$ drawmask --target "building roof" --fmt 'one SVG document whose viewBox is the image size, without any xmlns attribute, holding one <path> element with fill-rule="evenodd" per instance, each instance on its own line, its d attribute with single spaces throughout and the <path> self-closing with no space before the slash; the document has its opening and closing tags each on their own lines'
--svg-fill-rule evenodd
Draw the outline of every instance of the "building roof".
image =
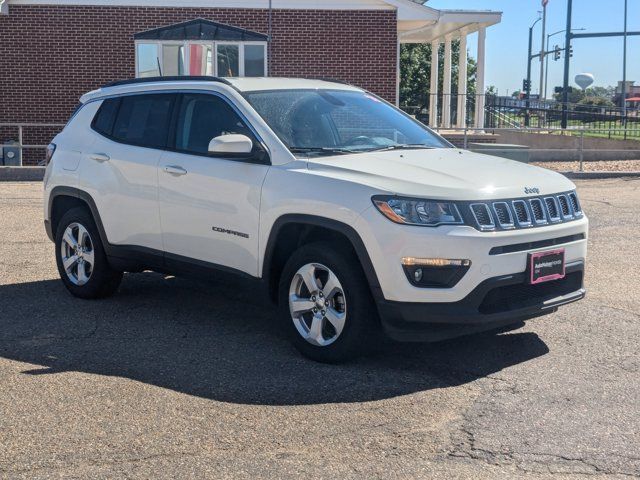
<svg viewBox="0 0 640 480">
<path fill-rule="evenodd" d="M 267 41 L 268 36 L 263 34 L 240 28 L 204 19 L 201 18 L 166 26 L 134 34 L 134 39 L 139 40 L 207 40 L 230 41 Z"/>
</svg>

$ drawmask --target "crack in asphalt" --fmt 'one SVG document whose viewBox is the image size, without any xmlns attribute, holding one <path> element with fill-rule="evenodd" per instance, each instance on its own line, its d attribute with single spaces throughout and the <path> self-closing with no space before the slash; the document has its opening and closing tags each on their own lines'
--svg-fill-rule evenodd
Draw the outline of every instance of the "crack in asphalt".
<svg viewBox="0 0 640 480">
<path fill-rule="evenodd" d="M 545 452 L 525 451 L 497 451 L 481 448 L 475 445 L 476 441 L 474 433 L 464 425 L 458 430 L 467 437 L 456 445 L 455 450 L 448 452 L 448 457 L 456 459 L 463 458 L 482 461 L 490 465 L 498 466 L 507 465 L 513 465 L 519 470 L 526 473 L 540 473 L 540 470 L 528 468 L 523 464 L 527 461 L 541 467 L 544 472 L 549 474 L 618 475 L 637 478 L 640 472 L 633 472 L 608 469 L 598 465 L 595 459 L 576 457 Z M 555 460 L 556 464 L 562 464 L 569 469 L 553 470 L 553 464 L 549 464 L 549 460 Z M 627 460 L 635 461 L 639 458 L 617 454 L 615 456 Z M 588 471 L 578 468 L 581 466 L 587 467 Z"/>
</svg>

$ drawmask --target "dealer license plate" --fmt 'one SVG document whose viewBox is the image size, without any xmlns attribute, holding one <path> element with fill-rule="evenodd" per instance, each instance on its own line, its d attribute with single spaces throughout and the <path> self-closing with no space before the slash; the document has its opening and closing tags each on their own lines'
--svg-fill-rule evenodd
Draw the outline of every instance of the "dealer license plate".
<svg viewBox="0 0 640 480">
<path fill-rule="evenodd" d="M 564 249 L 557 249 L 555 250 L 532 253 L 529 254 L 529 283 L 536 284 L 553 280 L 561 279 L 565 277 L 565 253 Z"/>
</svg>

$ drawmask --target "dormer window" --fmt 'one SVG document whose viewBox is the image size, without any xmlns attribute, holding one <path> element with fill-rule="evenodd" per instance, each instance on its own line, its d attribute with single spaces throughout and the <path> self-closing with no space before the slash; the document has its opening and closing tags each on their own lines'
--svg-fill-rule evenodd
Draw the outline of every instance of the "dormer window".
<svg viewBox="0 0 640 480">
<path fill-rule="evenodd" d="M 247 76 L 258 77 L 267 75 L 267 36 L 259 33 L 202 19 L 191 21 L 159 28 L 134 35 L 136 46 L 136 77 L 198 75 L 210 75 L 224 77 L 240 77 Z"/>
</svg>

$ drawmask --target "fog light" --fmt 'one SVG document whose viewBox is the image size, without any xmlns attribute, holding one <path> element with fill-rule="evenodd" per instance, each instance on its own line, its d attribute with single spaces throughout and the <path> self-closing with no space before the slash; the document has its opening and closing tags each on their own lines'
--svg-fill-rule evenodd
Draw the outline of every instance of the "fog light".
<svg viewBox="0 0 640 480">
<path fill-rule="evenodd" d="M 420 282 L 422 280 L 423 274 L 422 268 L 419 268 L 414 271 L 414 278 L 416 282 Z"/>
<path fill-rule="evenodd" d="M 471 265 L 471 261 L 467 259 L 422 258 L 410 257 L 403 257 L 402 262 L 403 268 L 410 283 L 415 286 L 425 288 L 450 288 L 456 285 L 469 269 Z"/>
</svg>

